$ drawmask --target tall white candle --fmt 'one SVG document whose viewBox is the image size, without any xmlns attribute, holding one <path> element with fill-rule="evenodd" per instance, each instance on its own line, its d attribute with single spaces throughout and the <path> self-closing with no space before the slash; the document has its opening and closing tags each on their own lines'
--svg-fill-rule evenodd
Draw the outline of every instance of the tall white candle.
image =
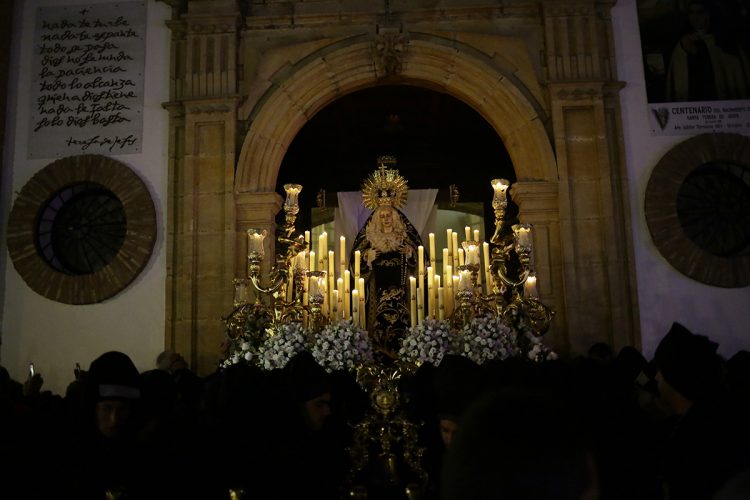
<svg viewBox="0 0 750 500">
<path fill-rule="evenodd" d="M 432 266 L 428 266 L 427 269 L 427 316 L 431 318 L 435 318 L 436 308 L 435 300 L 434 279 L 434 272 Z"/>
<path fill-rule="evenodd" d="M 455 292 L 453 284 L 452 266 L 448 265 L 446 271 L 446 277 L 444 281 L 445 288 L 447 289 L 446 306 L 446 314 L 449 315 L 451 314 L 454 308 L 454 298 Z"/>
<path fill-rule="evenodd" d="M 465 257 L 464 250 L 461 248 L 459 248 L 458 251 L 458 260 L 459 266 L 461 265 L 465 265 Z"/>
<path fill-rule="evenodd" d="M 352 292 L 351 302 L 352 304 L 352 320 L 355 325 L 360 326 L 359 317 L 359 291 L 355 289 Z"/>
<path fill-rule="evenodd" d="M 331 308 L 330 317 L 333 321 L 339 319 L 340 303 L 339 293 L 338 290 L 333 290 L 332 298 L 331 303 Z"/>
<path fill-rule="evenodd" d="M 335 304 L 333 293 L 336 289 L 335 280 L 335 264 L 334 251 L 329 249 L 328 254 L 328 289 L 330 297 L 331 309 L 335 309 L 336 308 L 332 305 Z"/>
<path fill-rule="evenodd" d="M 346 267 L 346 249 L 345 236 L 342 235 L 340 238 L 339 253 L 339 262 L 340 272 L 339 276 L 343 278 Z"/>
<path fill-rule="evenodd" d="M 470 226 L 465 226 L 465 239 L 468 240 L 466 241 L 471 240 L 471 230 Z"/>
<path fill-rule="evenodd" d="M 311 250 L 309 253 L 309 270 L 311 271 L 315 271 L 316 269 L 316 256 L 315 252 Z"/>
<path fill-rule="evenodd" d="M 429 235 L 429 253 L 430 265 L 436 270 L 436 253 L 435 238 L 435 234 L 431 232 Z"/>
<path fill-rule="evenodd" d="M 326 270 L 325 261 L 327 257 L 328 252 L 327 243 L 327 234 L 324 230 L 319 237 L 317 257 L 318 255 L 318 270 Z"/>
<path fill-rule="evenodd" d="M 445 320 L 445 309 L 444 288 L 439 286 L 438 291 L 438 320 Z"/>
<path fill-rule="evenodd" d="M 424 311 L 423 296 L 423 292 L 420 288 L 417 294 L 417 299 L 416 303 L 417 311 L 417 325 L 421 325 L 424 321 Z"/>
<path fill-rule="evenodd" d="M 416 278 L 412 276 L 409 277 L 410 285 L 410 310 L 411 328 L 415 327 L 417 323 L 417 313 L 416 302 L 417 298 L 416 285 Z"/>
<path fill-rule="evenodd" d="M 424 248 L 422 245 L 418 246 L 418 273 L 423 274 L 424 274 L 425 270 L 424 252 Z"/>
<path fill-rule="evenodd" d="M 360 250 L 356 250 L 354 253 L 354 276 L 355 280 L 359 279 L 360 275 L 361 258 L 361 254 Z"/>
<path fill-rule="evenodd" d="M 344 287 L 345 301 L 344 305 L 345 309 L 345 318 L 351 317 L 351 278 L 349 270 L 345 270 L 344 275 Z"/>
<path fill-rule="evenodd" d="M 454 270 L 459 264 L 458 259 L 458 235 L 455 231 L 452 234 L 452 242 L 451 240 L 452 248 L 451 252 L 453 263 Z"/>
<path fill-rule="evenodd" d="M 478 241 L 480 240 L 479 237 L 480 233 L 479 229 L 475 229 L 473 232 L 474 236 L 474 241 L 480 242 Z"/>
<path fill-rule="evenodd" d="M 337 298 L 338 306 L 339 318 L 345 318 L 344 303 L 345 302 L 344 297 L 344 281 L 342 277 L 337 278 Z"/>
</svg>

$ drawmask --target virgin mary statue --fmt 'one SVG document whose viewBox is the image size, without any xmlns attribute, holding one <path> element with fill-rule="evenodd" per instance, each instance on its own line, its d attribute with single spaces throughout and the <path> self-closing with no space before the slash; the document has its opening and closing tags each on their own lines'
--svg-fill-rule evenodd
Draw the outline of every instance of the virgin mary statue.
<svg viewBox="0 0 750 500">
<path fill-rule="evenodd" d="M 408 189 L 406 180 L 391 166 L 395 164 L 394 157 L 384 156 L 378 159 L 379 168 L 366 179 L 361 188 L 364 207 L 373 211 L 357 234 L 353 244 L 350 263 L 354 262 L 356 251 L 360 252 L 360 276 L 365 281 L 366 327 L 380 362 L 388 362 L 396 359 L 400 342 L 411 323 L 410 315 L 409 276 L 416 276 L 418 261 L 418 248 L 422 243 L 419 233 L 400 209 L 406 203 Z"/>
</svg>

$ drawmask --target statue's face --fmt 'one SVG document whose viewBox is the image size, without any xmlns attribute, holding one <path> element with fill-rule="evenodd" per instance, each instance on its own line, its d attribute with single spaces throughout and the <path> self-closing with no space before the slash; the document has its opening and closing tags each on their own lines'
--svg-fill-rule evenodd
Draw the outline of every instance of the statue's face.
<svg viewBox="0 0 750 500">
<path fill-rule="evenodd" d="M 382 228 L 384 232 L 389 232 L 393 231 L 393 209 L 385 208 L 380 210 L 378 215 Z"/>
</svg>

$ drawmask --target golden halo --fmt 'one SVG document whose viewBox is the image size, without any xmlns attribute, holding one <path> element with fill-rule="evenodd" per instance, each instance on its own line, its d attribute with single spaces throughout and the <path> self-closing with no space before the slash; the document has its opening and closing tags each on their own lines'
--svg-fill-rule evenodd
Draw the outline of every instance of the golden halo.
<svg viewBox="0 0 750 500">
<path fill-rule="evenodd" d="M 364 182 L 361 189 L 363 197 L 363 205 L 370 210 L 374 210 L 380 206 L 391 206 L 395 208 L 402 208 L 406 203 L 408 191 L 407 181 L 399 174 L 397 169 L 388 167 L 396 165 L 396 159 L 392 156 L 380 156 L 378 159 L 378 169 L 371 174 Z"/>
</svg>

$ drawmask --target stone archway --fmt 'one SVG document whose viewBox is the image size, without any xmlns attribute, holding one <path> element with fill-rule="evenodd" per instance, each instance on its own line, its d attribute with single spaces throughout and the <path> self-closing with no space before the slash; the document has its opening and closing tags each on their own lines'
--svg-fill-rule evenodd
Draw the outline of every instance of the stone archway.
<svg viewBox="0 0 750 500">
<path fill-rule="evenodd" d="M 439 90 L 458 98 L 471 106 L 491 124 L 506 145 L 520 181 L 537 181 L 556 182 L 557 172 L 555 159 L 545 123 L 548 119 L 540 105 L 514 75 L 495 66 L 488 57 L 460 43 L 426 35 L 412 35 L 398 75 L 403 81 Z M 255 192 L 273 192 L 279 167 L 289 144 L 307 120 L 326 105 L 342 95 L 377 83 L 381 78 L 373 59 L 375 41 L 367 38 L 354 41 L 345 40 L 332 44 L 309 55 L 270 82 L 270 89 L 252 106 L 239 110 L 253 121 L 244 140 L 237 166 L 235 189 L 236 194 Z"/>
<path fill-rule="evenodd" d="M 460 99 L 482 115 L 502 139 L 512 160 L 518 181 L 516 188 L 530 214 L 525 220 L 534 224 L 539 235 L 537 243 L 544 246 L 536 252 L 543 257 L 536 268 L 541 281 L 547 283 L 542 299 L 551 303 L 558 313 L 555 319 L 560 343 L 565 344 L 562 278 L 559 274 L 561 258 L 554 250 L 559 233 L 559 216 L 557 212 L 557 168 L 550 138 L 545 127 L 548 118 L 541 105 L 516 75 L 494 64 L 491 58 L 471 47 L 455 41 L 422 34 L 412 34 L 396 75 L 399 81 L 444 92 Z M 268 89 L 254 104 L 241 108 L 240 113 L 252 121 L 245 137 L 238 161 L 235 183 L 238 243 L 245 230 L 251 227 L 266 228 L 273 235 L 275 214 L 281 201 L 275 191 L 278 172 L 287 149 L 303 125 L 322 108 L 343 95 L 379 83 L 384 75 L 379 71 L 374 48 L 379 40 L 359 37 L 334 43 L 305 56 L 297 64 L 287 67 L 268 83 Z M 236 264 L 241 270 L 246 254 L 245 245 L 239 244 Z M 273 241 L 268 241 L 269 255 L 273 255 Z"/>
<path fill-rule="evenodd" d="M 422 86 L 448 94 L 468 104 L 492 126 L 508 150 L 517 178 L 512 191 L 523 221 L 535 224 L 536 265 L 542 299 L 558 311 L 550 340 L 563 352 L 583 353 L 594 342 L 604 340 L 613 346 L 638 345 L 638 317 L 620 115 L 609 4 L 547 0 L 498 5 L 489 1 L 470 7 L 454 6 L 428 7 L 405 1 L 397 14 L 382 6 L 357 2 L 255 2 L 243 9 L 225 0 L 188 0 L 172 22 L 172 62 L 170 86 L 170 143 L 166 346 L 185 354 L 202 374 L 214 369 L 225 316 L 232 306 L 232 278 L 245 275 L 247 243 L 244 231 L 253 226 L 272 230 L 283 200 L 274 190 L 279 169 L 290 143 L 304 124 L 326 105 L 351 92 L 382 83 Z"/>
</svg>

